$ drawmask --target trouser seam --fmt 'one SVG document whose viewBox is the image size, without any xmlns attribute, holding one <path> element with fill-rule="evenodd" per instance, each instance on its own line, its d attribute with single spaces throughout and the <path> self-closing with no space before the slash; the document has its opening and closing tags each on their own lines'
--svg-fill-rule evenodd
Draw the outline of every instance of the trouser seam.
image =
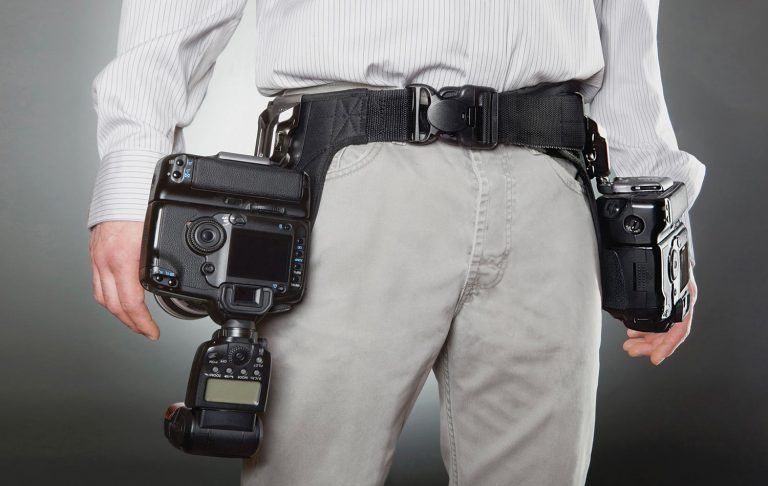
<svg viewBox="0 0 768 486">
<path fill-rule="evenodd" d="M 488 183 L 479 161 L 476 160 L 472 151 L 469 151 L 471 162 L 472 171 L 478 185 L 475 216 L 474 235 L 470 252 L 469 265 L 463 286 L 454 310 L 455 317 L 476 288 L 479 273 L 478 268 L 480 261 L 486 230 L 486 208 L 488 197 L 487 189 Z"/>
<path fill-rule="evenodd" d="M 454 480 L 454 486 L 459 486 L 460 482 L 458 474 L 458 467 L 457 450 L 453 418 L 451 394 L 450 373 L 449 369 L 450 363 L 448 346 L 446 347 L 444 356 L 443 379 L 445 384 L 446 416 L 446 420 L 448 431 L 448 436 L 449 443 L 451 475 Z"/>
<path fill-rule="evenodd" d="M 516 194 L 513 190 L 514 177 L 512 176 L 509 159 L 505 156 L 502 163 L 505 185 L 505 246 L 502 254 L 497 256 L 488 256 L 484 257 L 487 261 L 492 262 L 498 269 L 493 280 L 485 284 L 476 284 L 473 288 L 486 289 L 494 287 L 503 279 L 507 265 L 508 258 L 511 252 L 512 228 L 511 230 L 512 222 L 513 209 L 516 199 Z"/>
</svg>

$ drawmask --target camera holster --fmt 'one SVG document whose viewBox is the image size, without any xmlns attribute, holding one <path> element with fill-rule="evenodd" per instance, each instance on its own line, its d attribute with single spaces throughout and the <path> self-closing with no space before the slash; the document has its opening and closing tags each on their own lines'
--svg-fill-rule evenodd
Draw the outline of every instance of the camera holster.
<svg viewBox="0 0 768 486">
<path fill-rule="evenodd" d="M 170 406 L 165 417 L 165 433 L 172 444 L 190 453 L 231 457 L 248 457 L 255 453 L 261 441 L 260 414 L 265 411 L 271 366 L 266 340 L 257 336 L 254 324 L 270 313 L 286 311 L 303 300 L 311 243 L 311 227 L 318 214 L 326 173 L 334 155 L 345 146 L 375 142 L 404 142 L 421 145 L 443 140 L 477 149 L 492 149 L 501 144 L 527 146 L 575 163 L 593 219 L 601 263 L 603 308 L 632 328 L 662 332 L 687 309 L 687 268 L 687 233 L 679 219 L 684 209 L 682 184 L 661 181 L 658 190 L 647 189 L 655 184 L 611 183 L 607 144 L 596 122 L 585 116 L 583 100 L 575 84 L 545 84 L 502 94 L 490 88 L 474 86 L 450 87 L 437 90 L 421 84 L 393 90 L 356 89 L 318 94 L 279 96 L 260 114 L 256 156 L 222 153 L 211 158 L 179 153 L 161 159 L 156 168 L 145 222 L 140 280 L 169 314 L 186 319 L 210 316 L 223 327 L 198 348 L 190 376 L 185 403 Z M 591 181 L 596 178 L 603 197 L 596 201 Z"/>
</svg>

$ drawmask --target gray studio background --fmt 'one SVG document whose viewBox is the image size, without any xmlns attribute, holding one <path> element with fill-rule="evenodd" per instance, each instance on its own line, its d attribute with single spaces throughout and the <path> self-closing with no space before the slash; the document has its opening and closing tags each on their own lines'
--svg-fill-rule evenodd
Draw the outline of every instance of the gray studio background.
<svg viewBox="0 0 768 486">
<path fill-rule="evenodd" d="M 0 320 L 2 327 L 0 358 L 0 470 L 3 484 L 237 484 L 240 475 L 238 461 L 187 456 L 169 447 L 161 431 L 162 414 L 167 404 L 182 399 L 194 348 L 215 329 L 209 321 L 187 323 L 173 320 L 155 309 L 163 335 L 153 344 L 131 333 L 91 300 L 85 220 L 97 163 L 90 82 L 114 54 L 120 6 L 118 1 L 77 0 L 57 1 L 0 1 Z M 762 485 L 768 472 L 768 370 L 764 362 L 768 332 L 762 311 L 767 289 L 764 155 L 768 150 L 765 47 L 768 4 L 759 1 L 671 0 L 663 2 L 660 26 L 660 53 L 668 103 L 681 146 L 699 156 L 708 167 L 704 188 L 692 214 L 700 295 L 690 340 L 659 368 L 627 357 L 620 348 L 625 330 L 615 321 L 605 318 L 595 446 L 588 485 Z M 264 104 L 252 84 L 252 65 L 242 66 L 243 50 L 249 50 L 254 6 L 250 4 L 246 19 L 222 58 L 198 120 L 185 136 L 192 152 L 252 151 L 256 111 Z M 439 454 L 437 393 L 434 381 L 429 381 L 402 435 L 390 477 L 390 485 L 427 485 L 447 483 Z"/>
</svg>

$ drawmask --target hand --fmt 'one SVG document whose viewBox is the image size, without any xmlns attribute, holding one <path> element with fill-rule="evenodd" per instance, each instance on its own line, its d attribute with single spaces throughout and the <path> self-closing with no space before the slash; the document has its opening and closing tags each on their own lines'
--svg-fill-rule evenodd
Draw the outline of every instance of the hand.
<svg viewBox="0 0 768 486">
<path fill-rule="evenodd" d="M 632 357 L 650 356 L 651 363 L 658 365 L 675 351 L 678 346 L 684 341 L 691 331 L 693 311 L 698 292 L 691 268 L 688 288 L 690 295 L 690 307 L 682 322 L 674 323 L 666 333 L 657 333 L 643 332 L 627 329 L 627 335 L 629 339 L 624 342 L 623 349 Z"/>
<path fill-rule="evenodd" d="M 90 241 L 93 293 L 98 303 L 106 308 L 129 328 L 153 341 L 159 339 L 159 329 L 144 302 L 144 291 L 139 281 L 139 263 L 143 226 L 142 222 L 122 221 L 110 221 L 97 224 L 91 233 Z"/>
</svg>

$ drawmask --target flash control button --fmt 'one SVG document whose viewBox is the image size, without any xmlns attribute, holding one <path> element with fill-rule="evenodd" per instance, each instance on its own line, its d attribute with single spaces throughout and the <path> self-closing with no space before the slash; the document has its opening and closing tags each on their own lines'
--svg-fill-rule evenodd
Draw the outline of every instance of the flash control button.
<svg viewBox="0 0 768 486">
<path fill-rule="evenodd" d="M 249 361 L 250 357 L 250 353 L 246 349 L 240 348 L 235 348 L 231 354 L 231 359 L 234 364 L 239 366 L 244 364 Z"/>
</svg>

